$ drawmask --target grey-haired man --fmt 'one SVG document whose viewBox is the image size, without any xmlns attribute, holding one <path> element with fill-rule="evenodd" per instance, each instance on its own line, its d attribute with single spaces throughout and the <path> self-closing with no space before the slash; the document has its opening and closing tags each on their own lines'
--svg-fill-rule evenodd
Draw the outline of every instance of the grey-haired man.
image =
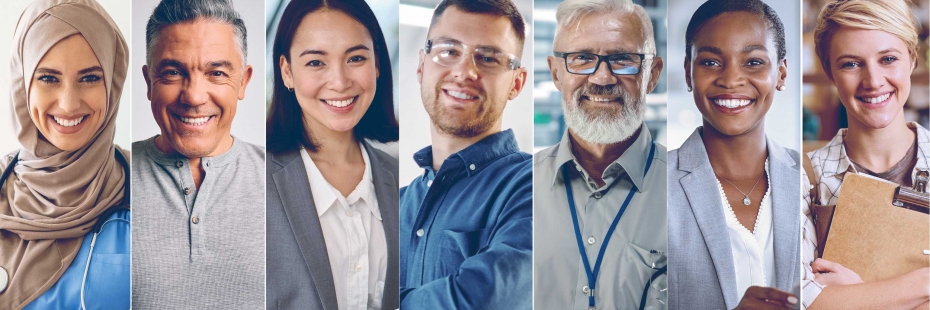
<svg viewBox="0 0 930 310">
<path fill-rule="evenodd" d="M 132 192 L 133 197 L 132 272 L 132 306 L 137 309 L 161 308 L 190 309 L 262 309 L 264 305 L 265 272 L 264 233 L 264 171 L 265 149 L 235 138 L 229 132 L 239 99 L 243 99 L 253 70 L 246 63 L 246 30 L 243 22 L 228 0 L 164 0 L 154 9 L 146 28 L 146 64 L 142 69 L 152 112 L 162 134 L 133 143 Z"/>
</svg>

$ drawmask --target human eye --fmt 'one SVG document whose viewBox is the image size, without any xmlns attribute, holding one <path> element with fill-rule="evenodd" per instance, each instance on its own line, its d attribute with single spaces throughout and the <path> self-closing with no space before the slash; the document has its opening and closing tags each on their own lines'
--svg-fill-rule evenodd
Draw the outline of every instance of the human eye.
<svg viewBox="0 0 930 310">
<path fill-rule="evenodd" d="M 348 62 L 351 63 L 358 63 L 363 62 L 369 58 L 359 55 L 354 56 L 350 57 Z"/>
<path fill-rule="evenodd" d="M 883 64 L 890 64 L 898 60 L 899 59 L 895 56 L 885 56 L 880 59 L 880 62 Z"/>
<path fill-rule="evenodd" d="M 710 59 L 706 59 L 708 60 L 703 60 L 699 62 L 699 65 L 707 67 L 720 67 L 721 65 L 718 61 Z"/>
<path fill-rule="evenodd" d="M 861 63 L 856 61 L 848 61 L 844 62 L 839 64 L 839 65 L 841 69 L 849 69 L 861 67 Z"/>
<path fill-rule="evenodd" d="M 569 61 L 574 62 L 589 62 L 594 60 L 595 56 L 590 54 L 584 53 L 578 53 L 574 54 L 570 54 L 568 58 Z"/>
<path fill-rule="evenodd" d="M 50 84 L 59 82 L 58 78 L 52 75 L 40 75 L 35 79 L 41 82 L 43 84 Z"/>
<path fill-rule="evenodd" d="M 159 75 L 165 78 L 177 78 L 181 76 L 182 74 L 180 70 L 174 69 L 165 69 L 159 73 Z"/>
<path fill-rule="evenodd" d="M 326 66 L 324 65 L 326 64 L 319 60 L 311 60 L 307 62 L 306 66 L 311 67 L 319 67 Z"/>
<path fill-rule="evenodd" d="M 228 75 L 226 72 L 217 70 L 216 71 L 212 71 L 208 72 L 208 75 L 211 77 L 228 77 Z"/>
<path fill-rule="evenodd" d="M 81 77 L 80 82 L 91 83 L 95 83 L 101 81 L 102 79 L 99 75 L 91 74 Z"/>
<path fill-rule="evenodd" d="M 764 61 L 757 59 L 752 59 L 747 62 L 746 65 L 751 67 L 760 66 L 764 65 L 765 63 Z"/>
</svg>

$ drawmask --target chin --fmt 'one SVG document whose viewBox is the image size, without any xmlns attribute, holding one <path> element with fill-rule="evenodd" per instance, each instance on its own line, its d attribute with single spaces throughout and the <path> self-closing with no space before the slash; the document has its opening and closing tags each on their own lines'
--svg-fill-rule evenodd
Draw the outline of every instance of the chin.
<svg viewBox="0 0 930 310">
<path fill-rule="evenodd" d="M 219 140 L 213 140 L 201 137 L 197 138 L 173 137 L 172 136 L 171 143 L 175 151 L 188 158 L 196 158 L 205 157 L 212 153 L 216 148 L 218 144 Z"/>
</svg>

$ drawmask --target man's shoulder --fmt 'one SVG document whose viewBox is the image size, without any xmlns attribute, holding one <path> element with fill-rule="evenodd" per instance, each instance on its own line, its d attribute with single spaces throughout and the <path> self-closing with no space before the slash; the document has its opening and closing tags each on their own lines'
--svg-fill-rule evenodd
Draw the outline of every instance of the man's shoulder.
<svg viewBox="0 0 930 310">
<path fill-rule="evenodd" d="M 533 156 L 534 159 L 533 162 L 534 167 L 537 167 L 548 161 L 554 160 L 558 151 L 559 144 L 555 144 L 540 151 L 535 153 Z"/>
</svg>

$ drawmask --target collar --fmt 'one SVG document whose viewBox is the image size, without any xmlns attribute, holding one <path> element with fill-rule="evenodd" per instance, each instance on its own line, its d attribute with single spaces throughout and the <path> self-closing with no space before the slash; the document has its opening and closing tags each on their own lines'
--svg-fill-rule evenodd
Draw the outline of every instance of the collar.
<svg viewBox="0 0 930 310">
<path fill-rule="evenodd" d="M 143 152 L 147 154 L 153 161 L 163 166 L 173 166 L 177 164 L 179 160 L 188 158 L 183 155 L 179 154 L 167 154 L 158 149 L 155 144 L 155 139 L 160 135 L 156 135 L 148 139 L 143 142 L 144 147 Z M 233 143 L 229 150 L 217 156 L 211 157 L 201 157 L 201 164 L 207 167 L 222 167 L 236 160 L 243 147 L 243 142 L 233 135 Z"/>
<path fill-rule="evenodd" d="M 645 189 L 644 173 L 646 162 L 647 162 L 652 143 L 652 138 L 647 125 L 643 122 L 640 132 L 631 146 L 605 169 L 605 174 L 614 169 L 622 169 L 615 177 L 622 177 L 622 172 L 626 171 L 625 175 L 629 177 L 640 193 Z M 571 140 L 567 129 L 564 133 L 556 151 L 555 163 L 556 167 L 552 182 L 554 187 L 562 178 L 561 173 L 561 167 L 570 163 L 574 165 L 578 165 L 574 155 L 572 153 Z M 629 173 L 634 170 L 636 173 Z M 654 160 L 653 165 L 657 164 Z"/>
<path fill-rule="evenodd" d="M 364 200 L 369 211 L 380 221 L 381 215 L 374 192 L 370 159 L 363 144 L 359 142 L 359 147 L 361 151 L 365 165 L 365 171 L 363 174 L 363 178 L 352 192 L 345 198 L 324 178 L 304 147 L 300 149 L 300 154 L 306 168 L 310 184 L 310 188 L 314 202 L 318 217 L 322 217 L 337 201 L 342 201 L 348 205 L 350 201 L 354 201 L 358 199 Z"/>
<path fill-rule="evenodd" d="M 823 172 L 822 176 L 836 176 L 848 172 L 858 173 L 857 169 L 851 164 L 844 146 L 844 138 L 848 129 L 842 127 L 826 146 L 811 153 L 812 154 L 823 151 L 829 152 L 838 150 L 839 156 L 836 165 L 825 165 L 821 167 Z M 915 131 L 917 135 L 918 152 L 917 152 L 918 162 L 914 169 L 918 169 L 928 170 L 928 155 L 930 155 L 930 131 L 915 122 L 906 123 L 908 128 Z"/>
<path fill-rule="evenodd" d="M 679 148 L 678 152 L 679 170 L 692 172 L 705 165 L 710 165 L 709 157 L 705 148 L 701 134 L 703 126 L 699 126 L 694 131 Z M 770 169 L 771 165 L 773 170 L 783 166 L 790 167 L 794 167 L 798 165 L 796 160 L 791 157 L 789 153 L 772 139 L 767 135 L 765 136 L 767 157 L 765 163 L 765 169 Z"/>
<path fill-rule="evenodd" d="M 458 165 L 471 176 L 478 173 L 489 165 L 494 161 L 502 157 L 519 152 L 518 146 L 511 128 L 503 131 L 490 135 L 458 152 L 452 154 L 446 159 L 441 167 L 449 165 Z M 432 170 L 432 146 L 428 146 L 414 153 L 414 160 L 420 167 L 428 170 Z M 475 170 L 470 169 L 470 165 L 475 165 Z M 456 164 L 455 161 L 461 161 Z"/>
</svg>

